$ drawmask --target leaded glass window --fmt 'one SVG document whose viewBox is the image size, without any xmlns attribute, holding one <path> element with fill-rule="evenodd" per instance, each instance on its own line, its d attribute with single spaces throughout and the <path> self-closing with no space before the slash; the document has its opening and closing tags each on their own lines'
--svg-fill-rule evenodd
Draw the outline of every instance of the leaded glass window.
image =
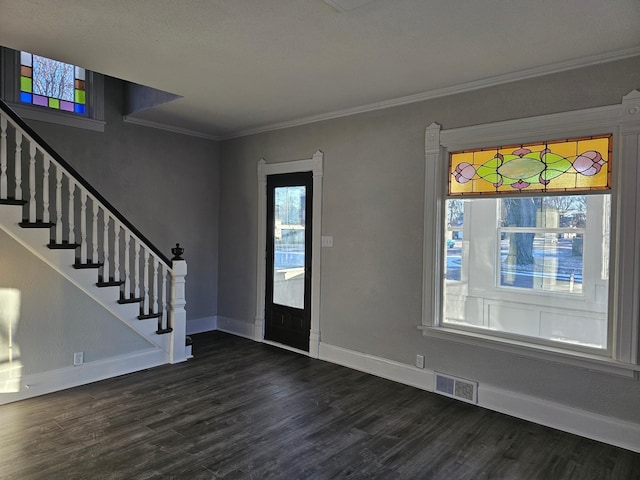
<svg viewBox="0 0 640 480">
<path fill-rule="evenodd" d="M 608 190 L 611 185 L 611 167 L 612 135 L 604 135 L 582 138 L 578 138 L 462 151 L 450 153 L 448 193 L 452 196 L 537 192 L 564 192 L 580 190 Z"/>
<path fill-rule="evenodd" d="M 20 102 L 74 113 L 80 115 L 86 115 L 86 72 L 84 68 L 26 52 L 22 51 L 20 55 Z"/>
</svg>

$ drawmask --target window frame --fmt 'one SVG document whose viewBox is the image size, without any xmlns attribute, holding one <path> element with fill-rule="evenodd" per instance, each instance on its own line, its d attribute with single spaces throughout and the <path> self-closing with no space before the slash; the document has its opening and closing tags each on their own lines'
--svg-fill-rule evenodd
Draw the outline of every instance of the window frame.
<svg viewBox="0 0 640 480">
<path fill-rule="evenodd" d="M 445 130 L 436 122 L 427 127 L 425 138 L 425 193 L 423 263 L 423 297 L 422 322 L 418 327 L 425 336 L 444 339 L 508 352 L 533 358 L 592 369 L 618 375 L 640 378 L 638 349 L 640 325 L 638 292 L 640 283 L 640 195 L 636 192 L 640 181 L 640 92 L 635 90 L 623 97 L 621 104 Z M 445 235 L 446 226 L 444 222 L 447 178 L 448 152 L 510 144 L 534 142 L 546 139 L 579 137 L 608 133 L 613 135 L 613 154 L 614 168 L 611 195 L 611 220 L 609 282 L 609 327 L 611 348 L 608 356 L 515 338 L 498 337 L 488 332 L 473 332 L 442 325 L 442 314 Z"/>
<path fill-rule="evenodd" d="M 486 261 L 487 256 L 474 257 L 471 246 L 462 244 L 462 259 L 460 281 L 444 279 L 442 283 L 443 310 L 440 316 L 440 325 L 446 328 L 459 329 L 509 340 L 518 340 L 536 345 L 541 345 L 607 357 L 611 352 L 611 333 L 607 327 L 607 342 L 600 347 L 557 340 L 544 336 L 528 335 L 524 332 L 506 329 L 494 330 L 487 326 L 489 308 L 513 308 L 517 305 L 532 313 L 558 315 L 564 310 L 575 310 L 576 315 L 581 314 L 593 321 L 608 313 L 608 307 L 597 300 L 598 280 L 595 265 L 602 271 L 600 264 L 603 257 L 595 255 L 595 261 L 584 263 L 583 291 L 579 293 L 524 288 L 500 284 L 501 255 L 500 250 L 499 204 L 505 195 L 493 195 L 477 197 L 465 196 L 465 230 L 467 242 L 481 244 L 480 251 L 485 252 L 491 249 L 493 262 L 489 265 Z M 474 301 L 482 301 L 484 305 L 483 314 L 474 319 L 456 319 L 455 313 L 451 316 L 445 315 L 445 291 L 451 303 Z M 600 191 L 589 196 L 590 203 L 597 213 L 601 211 L 609 192 Z M 554 234 L 561 230 L 571 231 L 568 228 L 520 227 L 505 227 L 505 229 L 542 233 L 550 231 Z M 481 238 L 473 234 L 479 228 L 491 232 Z M 592 242 L 598 228 L 585 228 Z M 546 193 L 527 194 L 526 197 L 549 197 Z M 460 197 L 450 197 L 442 200 L 453 200 Z M 519 193 L 515 198 L 525 196 Z"/>
<path fill-rule="evenodd" d="M 41 106 L 27 104 L 20 101 L 20 51 L 0 46 L 0 73 L 2 77 L 2 90 L 0 94 L 5 101 L 17 113 L 23 118 L 100 132 L 104 132 L 105 123 L 104 116 L 104 77 L 97 73 L 85 69 L 86 101 L 86 114 L 82 115 Z"/>
</svg>

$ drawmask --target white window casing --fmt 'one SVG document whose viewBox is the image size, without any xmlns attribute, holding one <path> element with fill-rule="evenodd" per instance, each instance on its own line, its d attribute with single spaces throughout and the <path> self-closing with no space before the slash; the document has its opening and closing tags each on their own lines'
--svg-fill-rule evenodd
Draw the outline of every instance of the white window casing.
<svg viewBox="0 0 640 480">
<path fill-rule="evenodd" d="M 423 310 L 420 328 L 425 336 L 438 338 L 501 350 L 544 360 L 563 363 L 625 376 L 640 376 L 639 358 L 640 314 L 639 296 L 640 286 L 640 182 L 640 92 L 633 91 L 621 99 L 621 104 L 446 130 L 435 123 L 426 128 L 425 143 L 425 188 L 423 278 Z M 597 355 L 586 350 L 565 348 L 561 345 L 493 335 L 489 330 L 481 332 L 455 328 L 442 322 L 443 304 L 444 241 L 446 226 L 443 221 L 446 195 L 448 152 L 504 145 L 520 144 L 562 138 L 574 138 L 609 133 L 613 135 L 611 209 L 610 261 L 609 266 L 608 345 L 603 354 Z M 594 210 L 602 212 L 600 206 Z"/>
</svg>

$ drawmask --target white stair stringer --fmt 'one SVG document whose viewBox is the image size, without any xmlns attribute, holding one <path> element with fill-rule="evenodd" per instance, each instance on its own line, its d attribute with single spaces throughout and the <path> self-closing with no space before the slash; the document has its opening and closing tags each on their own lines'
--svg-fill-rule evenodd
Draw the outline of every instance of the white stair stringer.
<svg viewBox="0 0 640 480">
<path fill-rule="evenodd" d="M 156 333 L 158 323 L 156 318 L 138 320 L 140 303 L 118 303 L 120 292 L 119 287 L 97 287 L 99 269 L 95 268 L 87 269 L 76 269 L 72 266 L 75 259 L 75 251 L 70 249 L 49 249 L 47 245 L 49 241 L 50 231 L 45 228 L 23 228 L 18 225 L 22 220 L 22 206 L 0 205 L 0 228 L 17 241 L 24 247 L 55 270 L 117 318 L 164 352 L 168 362 L 171 339 L 171 334 L 160 335 Z"/>
</svg>

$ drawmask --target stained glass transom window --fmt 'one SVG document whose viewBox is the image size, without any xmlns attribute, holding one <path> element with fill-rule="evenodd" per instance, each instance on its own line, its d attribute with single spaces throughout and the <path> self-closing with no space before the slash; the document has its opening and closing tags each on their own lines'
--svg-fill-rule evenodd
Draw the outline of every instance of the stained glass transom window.
<svg viewBox="0 0 640 480">
<path fill-rule="evenodd" d="M 607 190 L 611 188 L 611 167 L 612 135 L 596 136 L 469 150 L 450 153 L 449 166 L 448 194 L 453 196 L 466 195 L 485 195 L 528 192 L 572 192 L 596 190 Z"/>
<path fill-rule="evenodd" d="M 51 59 L 22 51 L 20 55 L 20 102 L 84 115 L 86 111 L 86 85 L 85 81 L 86 73 L 84 68 Z"/>
</svg>

